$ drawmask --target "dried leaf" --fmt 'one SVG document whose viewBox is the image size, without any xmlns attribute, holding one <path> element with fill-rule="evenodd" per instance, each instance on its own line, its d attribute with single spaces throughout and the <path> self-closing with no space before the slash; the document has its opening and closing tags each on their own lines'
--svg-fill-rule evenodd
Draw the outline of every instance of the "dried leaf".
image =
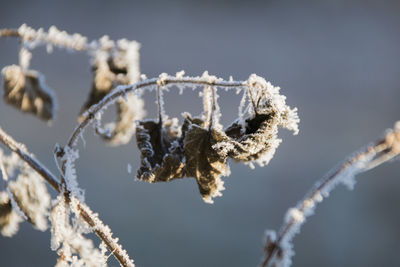
<svg viewBox="0 0 400 267">
<path fill-rule="evenodd" d="M 31 113 L 44 120 L 48 121 L 54 119 L 55 115 L 55 99 L 51 90 L 46 85 L 43 77 L 39 72 L 32 70 L 24 71 L 20 66 L 14 65 L 3 68 L 2 72 L 4 80 L 4 93 L 3 97 L 6 103 L 10 104 L 17 108 L 23 112 Z"/>
<path fill-rule="evenodd" d="M 103 40 L 104 46 L 95 53 L 92 69 L 94 76 L 92 84 L 92 88 L 88 98 L 81 110 L 81 115 L 91 106 L 97 103 L 114 88 L 119 85 L 134 84 L 139 78 L 138 55 L 139 45 L 135 42 L 130 42 L 123 39 L 118 42 L 117 48 L 112 41 Z M 116 122 L 107 124 L 105 131 L 98 131 L 98 134 L 107 142 L 112 145 L 119 145 L 128 143 L 135 132 L 134 121 L 142 119 L 145 113 L 143 109 L 144 103 L 142 99 L 136 95 L 131 94 L 126 96 L 125 100 L 118 100 L 116 104 L 117 108 L 117 115 Z M 84 117 L 80 116 L 77 120 L 81 121 Z"/>
<path fill-rule="evenodd" d="M 19 228 L 19 223 L 23 221 L 23 218 L 15 211 L 12 208 L 11 202 L 6 191 L 0 191 L 0 230 L 2 235 L 8 237 L 10 237 L 17 233 L 17 232 Z"/>
<path fill-rule="evenodd" d="M 216 99 L 218 98 L 216 88 L 205 86 L 203 94 L 204 112 L 201 118 L 192 118 L 190 114 L 185 113 L 180 135 L 175 131 L 172 138 L 164 138 L 163 131 L 170 131 L 166 127 L 154 121 L 143 121 L 138 128 L 137 136 L 138 146 L 142 154 L 141 167 L 138 172 L 139 179 L 151 182 L 168 181 L 185 176 L 195 178 L 204 201 L 212 203 L 212 197 L 221 196 L 221 192 L 224 188 L 221 177 L 229 175 L 229 167 L 227 163 L 228 158 L 251 165 L 257 163 L 262 166 L 268 163 L 274 154 L 281 141 L 277 136 L 279 126 L 292 130 L 296 135 L 299 121 L 296 109 L 292 109 L 285 104 L 285 96 L 279 94 L 279 88 L 273 86 L 262 78 L 252 74 L 248 81 L 247 89 L 239 107 L 239 118 L 224 131 L 219 121 L 220 114 Z M 161 122 L 163 116 L 162 101 L 159 96 L 159 115 Z M 248 96 L 249 105 L 246 109 L 246 118 L 243 111 L 246 101 L 246 96 Z M 160 176 L 161 170 L 166 172 Z M 168 161 L 164 159 L 174 159 Z"/>
<path fill-rule="evenodd" d="M 47 229 L 48 225 L 47 220 L 48 213 L 50 206 L 50 201 L 51 199 L 46 187 L 44 180 L 34 171 L 31 168 L 24 164 L 21 169 L 16 181 L 10 181 L 8 186 L 15 199 L 16 203 L 23 213 L 27 217 L 28 221 L 34 225 L 36 229 L 43 231 Z"/>
<path fill-rule="evenodd" d="M 285 102 L 285 96 L 279 94 L 280 88 L 273 86 L 260 77 L 253 75 L 248 79 L 248 89 L 244 94 L 248 94 L 251 108 L 248 108 L 247 118 L 240 118 L 230 125 L 225 131 L 226 135 L 229 137 L 229 141 L 225 141 L 215 145 L 214 147 L 221 155 L 230 157 L 237 161 L 247 163 L 252 167 L 254 162 L 262 166 L 269 163 L 281 141 L 277 135 L 279 126 L 286 128 L 297 134 L 299 119 L 297 113 L 297 109 L 290 109 Z"/>
<path fill-rule="evenodd" d="M 221 143 L 213 148 L 218 149 L 219 153 L 226 155 L 239 162 L 248 162 L 257 161 L 263 158 L 263 164 L 267 164 L 269 160 L 273 155 L 281 139 L 277 139 L 278 127 L 275 116 L 272 114 L 258 114 L 253 117 L 245 120 L 245 126 L 235 122 L 225 130 L 226 135 L 231 139 L 226 143 Z"/>
<path fill-rule="evenodd" d="M 196 118 L 192 119 L 187 113 L 182 130 L 184 137 L 184 150 L 186 162 L 185 171 L 185 175 L 188 177 L 194 177 L 196 180 L 201 194 L 205 202 L 213 203 L 212 197 L 221 196 L 221 191 L 224 190 L 223 182 L 220 177 L 229 175 L 229 167 L 227 164 L 227 158 L 217 153 L 213 147 L 213 146 L 219 142 L 227 140 L 225 134 L 213 129 L 209 130 L 202 127 L 205 123 L 200 119 Z"/>
<path fill-rule="evenodd" d="M 116 104 L 117 110 L 117 117 L 116 122 L 109 123 L 105 125 L 104 133 L 96 132 L 109 144 L 114 146 L 126 144 L 130 141 L 132 136 L 135 134 L 136 128 L 133 121 L 141 119 L 144 117 L 144 101 L 138 96 L 132 93 L 124 98 L 126 99 L 119 99 Z"/>
<path fill-rule="evenodd" d="M 138 121 L 136 133 L 137 146 L 141 152 L 141 165 L 137 173 L 138 179 L 150 182 L 166 182 L 176 178 L 182 178 L 184 175 L 184 165 L 182 161 L 183 155 L 183 150 L 182 150 L 178 140 L 179 131 L 177 131 L 175 120 L 167 120 L 162 127 L 161 123 L 153 120 Z"/>
</svg>

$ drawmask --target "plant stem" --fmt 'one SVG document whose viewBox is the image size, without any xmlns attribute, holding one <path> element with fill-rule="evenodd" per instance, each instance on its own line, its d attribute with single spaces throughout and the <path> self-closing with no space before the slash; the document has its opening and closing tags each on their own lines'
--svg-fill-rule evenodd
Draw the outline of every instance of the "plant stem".
<svg viewBox="0 0 400 267">
<path fill-rule="evenodd" d="M 20 36 L 17 29 L 0 29 L 0 38 L 3 37 L 20 37 Z"/>
<path fill-rule="evenodd" d="M 107 226 L 105 226 L 101 220 L 91 210 L 87 205 L 83 203 L 69 192 L 67 193 L 73 201 L 75 201 L 79 214 L 91 227 L 108 248 L 123 267 L 132 267 L 135 265 L 127 253 L 112 235 Z M 24 161 L 44 179 L 58 192 L 62 192 L 62 185 L 53 174 L 29 153 L 25 146 L 17 142 L 0 127 L 0 142 L 2 143 L 13 152 L 19 155 L 22 160 Z"/>
<path fill-rule="evenodd" d="M 81 123 L 76 127 L 68 141 L 67 144 L 68 147 L 73 148 L 76 146 L 77 140 L 80 135 L 86 128 L 95 118 L 97 113 L 101 111 L 109 105 L 115 102 L 118 98 L 136 90 L 148 88 L 157 85 L 158 78 L 154 78 L 142 81 L 141 81 L 129 86 L 124 86 L 122 85 L 117 87 L 96 104 L 90 107 L 84 115 L 85 117 Z M 181 85 L 179 84 L 198 85 L 211 86 L 231 88 L 246 87 L 247 83 L 244 81 L 227 81 L 219 80 L 212 82 L 206 79 L 199 77 L 186 77 L 178 78 L 171 76 L 169 76 L 162 81 L 167 85 Z"/>
<path fill-rule="evenodd" d="M 271 243 L 266 243 L 265 248 L 266 256 L 261 266 L 264 267 L 269 266 L 269 264 L 273 263 L 276 254 L 285 253 L 283 246 L 283 243 L 290 242 L 291 240 L 298 231 L 304 222 L 306 217 L 311 215 L 310 209 L 314 208 L 317 203 L 318 202 L 322 201 L 321 192 L 328 192 L 334 188 L 328 189 L 331 185 L 339 180 L 345 172 L 354 167 L 359 163 L 364 161 L 365 159 L 369 159 L 366 165 L 359 169 L 357 173 L 364 172 L 392 159 L 400 154 L 400 122 L 397 122 L 394 130 L 389 132 L 382 138 L 351 156 L 330 173 L 331 174 L 319 180 L 312 189 L 295 208 L 301 216 L 300 219 L 292 217 L 284 222 L 276 240 Z"/>
</svg>

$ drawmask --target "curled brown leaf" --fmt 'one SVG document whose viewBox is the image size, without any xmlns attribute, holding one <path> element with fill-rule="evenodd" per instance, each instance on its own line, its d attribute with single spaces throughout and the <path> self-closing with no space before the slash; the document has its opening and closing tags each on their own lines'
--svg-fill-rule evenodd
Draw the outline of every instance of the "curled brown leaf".
<svg viewBox="0 0 400 267">
<path fill-rule="evenodd" d="M 56 107 L 55 99 L 51 90 L 46 85 L 43 77 L 39 72 L 32 70 L 23 70 L 21 66 L 14 65 L 3 68 L 2 72 L 4 80 L 4 92 L 3 97 L 5 102 L 15 107 L 21 111 L 33 114 L 43 120 L 49 121 L 55 118 L 55 105 Z"/>
<path fill-rule="evenodd" d="M 175 120 L 166 120 L 162 126 L 160 121 L 148 120 L 138 121 L 136 136 L 137 145 L 141 152 L 141 165 L 137 173 L 138 179 L 150 182 L 166 182 L 176 178 L 182 178 L 184 174 L 183 151 L 178 139 L 179 133 L 177 129 Z"/>
</svg>

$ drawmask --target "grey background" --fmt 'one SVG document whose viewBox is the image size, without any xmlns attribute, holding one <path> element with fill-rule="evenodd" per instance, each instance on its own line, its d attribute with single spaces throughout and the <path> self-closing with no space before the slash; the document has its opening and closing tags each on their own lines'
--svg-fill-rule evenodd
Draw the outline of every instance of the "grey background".
<svg viewBox="0 0 400 267">
<path fill-rule="evenodd" d="M 287 208 L 295 204 L 322 175 L 348 154 L 378 137 L 400 117 L 400 15 L 400 2 L 396 1 L 308 1 L 142 1 L 1 1 L 0 27 L 19 27 L 23 22 L 35 28 L 54 25 L 69 32 L 78 32 L 94 40 L 107 33 L 113 40 L 123 37 L 141 42 L 141 69 L 150 78 L 162 72 L 173 74 L 183 68 L 188 75 L 199 75 L 206 69 L 212 74 L 227 78 L 231 75 L 236 79 L 247 79 L 249 74 L 256 73 L 281 86 L 289 105 L 298 107 L 301 120 L 299 136 L 293 136 L 283 129 L 279 134 L 284 140 L 269 166 L 252 170 L 243 165 L 231 163 L 232 175 L 225 180 L 224 196 L 216 199 L 214 206 L 203 203 L 192 178 L 165 184 L 150 184 L 138 182 L 126 170 L 127 163 L 137 168 L 139 156 L 134 143 L 120 148 L 108 148 L 90 130 L 85 134 L 86 148 L 81 147 L 77 169 L 81 187 L 86 189 L 87 202 L 113 230 L 139 266 L 257 266 L 262 256 L 262 237 L 265 229 L 278 229 Z M 295 249 L 294 266 L 399 266 L 400 232 L 399 201 L 400 203 L 399 161 L 361 175 L 353 192 L 340 186 L 318 207 L 316 215 L 310 218 L 294 241 Z M 31 116 L 22 114 L 4 103 L 0 103 L 0 125 L 18 140 L 27 144 L 29 149 L 55 173 L 52 153 L 55 143 L 64 144 L 76 124 L 76 116 L 90 89 L 91 76 L 87 57 L 79 53 L 68 53 L 57 49 L 50 56 L 41 48 L 34 51 L 32 66 L 46 75 L 48 85 L 55 89 L 59 100 L 58 120 L 50 127 Z M 49 232 L 38 232 L 25 222 L 14 238 L 0 237 L 0 266 L 53 266 L 57 256 L 50 249 Z M 200 112 L 201 103 L 196 94 L 188 91 L 181 96 L 172 91 L 166 97 L 166 107 L 169 114 L 177 116 L 183 111 Z M 17 41 L 13 39 L 0 39 L 0 67 L 17 62 Z M 239 98 L 234 95 L 222 92 L 220 99 L 225 124 L 236 116 Z M 150 115 L 154 115 L 154 96 L 150 95 L 146 104 Z M 110 258 L 110 266 L 118 265 Z"/>
</svg>

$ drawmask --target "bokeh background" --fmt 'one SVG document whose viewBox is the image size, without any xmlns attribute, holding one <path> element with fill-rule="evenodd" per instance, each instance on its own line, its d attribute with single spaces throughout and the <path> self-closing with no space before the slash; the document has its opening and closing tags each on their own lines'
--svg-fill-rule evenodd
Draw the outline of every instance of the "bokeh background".
<svg viewBox="0 0 400 267">
<path fill-rule="evenodd" d="M 71 33 L 78 32 L 94 40 L 107 33 L 112 39 L 127 38 L 141 42 L 141 70 L 149 77 L 157 76 L 162 72 L 173 74 L 183 68 L 188 75 L 199 75 L 205 70 L 220 77 L 246 79 L 252 72 L 263 76 L 282 89 L 289 105 L 298 107 L 301 120 L 299 136 L 293 136 L 285 130 L 280 131 L 283 142 L 268 167 L 252 169 L 240 164 L 231 164 L 232 175 L 226 178 L 224 196 L 216 199 L 213 205 L 203 204 L 194 180 L 186 179 L 164 184 L 150 184 L 134 181 L 134 173 L 127 174 L 127 164 L 138 167 L 139 155 L 134 142 L 119 148 L 106 147 L 90 130 L 85 134 L 86 148 L 81 147 L 77 170 L 81 187 L 86 189 L 87 202 L 113 230 L 139 266 L 257 266 L 263 254 L 263 234 L 265 229 L 278 229 L 287 209 L 301 199 L 317 179 L 348 154 L 378 137 L 400 117 L 400 1 L 323 0 L 291 1 L 117 1 L 1 1 L 0 27 L 19 27 L 23 22 L 35 28 L 54 25 Z M 317 209 L 316 215 L 310 218 L 294 241 L 295 249 L 294 266 L 399 266 L 400 234 L 400 182 L 399 178 L 400 162 L 396 161 L 361 175 L 352 193 L 340 185 Z M 0 103 L 0 125 L 18 140 L 24 142 L 37 157 L 56 173 L 52 152 L 56 142 L 63 146 L 76 124 L 76 117 L 90 89 L 91 75 L 87 55 L 56 50 L 50 56 L 41 48 L 34 51 L 32 66 L 46 75 L 48 85 L 56 91 L 59 102 L 58 120 L 50 127 L 32 116 L 22 114 L 4 103 Z M 57 257 L 50 249 L 50 234 L 36 231 L 25 222 L 16 236 L 10 239 L 0 236 L 0 266 L 54 266 Z M 201 100 L 190 89 L 181 96 L 172 90 L 166 97 L 166 109 L 171 116 L 178 116 L 183 111 L 200 112 Z M 0 67 L 18 62 L 18 42 L 14 39 L 0 39 Z M 223 113 L 223 122 L 227 123 L 236 117 L 239 97 L 230 93 L 221 93 L 220 102 Z M 147 95 L 146 106 L 150 117 L 155 114 L 154 95 Z M 119 266 L 111 257 L 109 266 Z"/>
</svg>

